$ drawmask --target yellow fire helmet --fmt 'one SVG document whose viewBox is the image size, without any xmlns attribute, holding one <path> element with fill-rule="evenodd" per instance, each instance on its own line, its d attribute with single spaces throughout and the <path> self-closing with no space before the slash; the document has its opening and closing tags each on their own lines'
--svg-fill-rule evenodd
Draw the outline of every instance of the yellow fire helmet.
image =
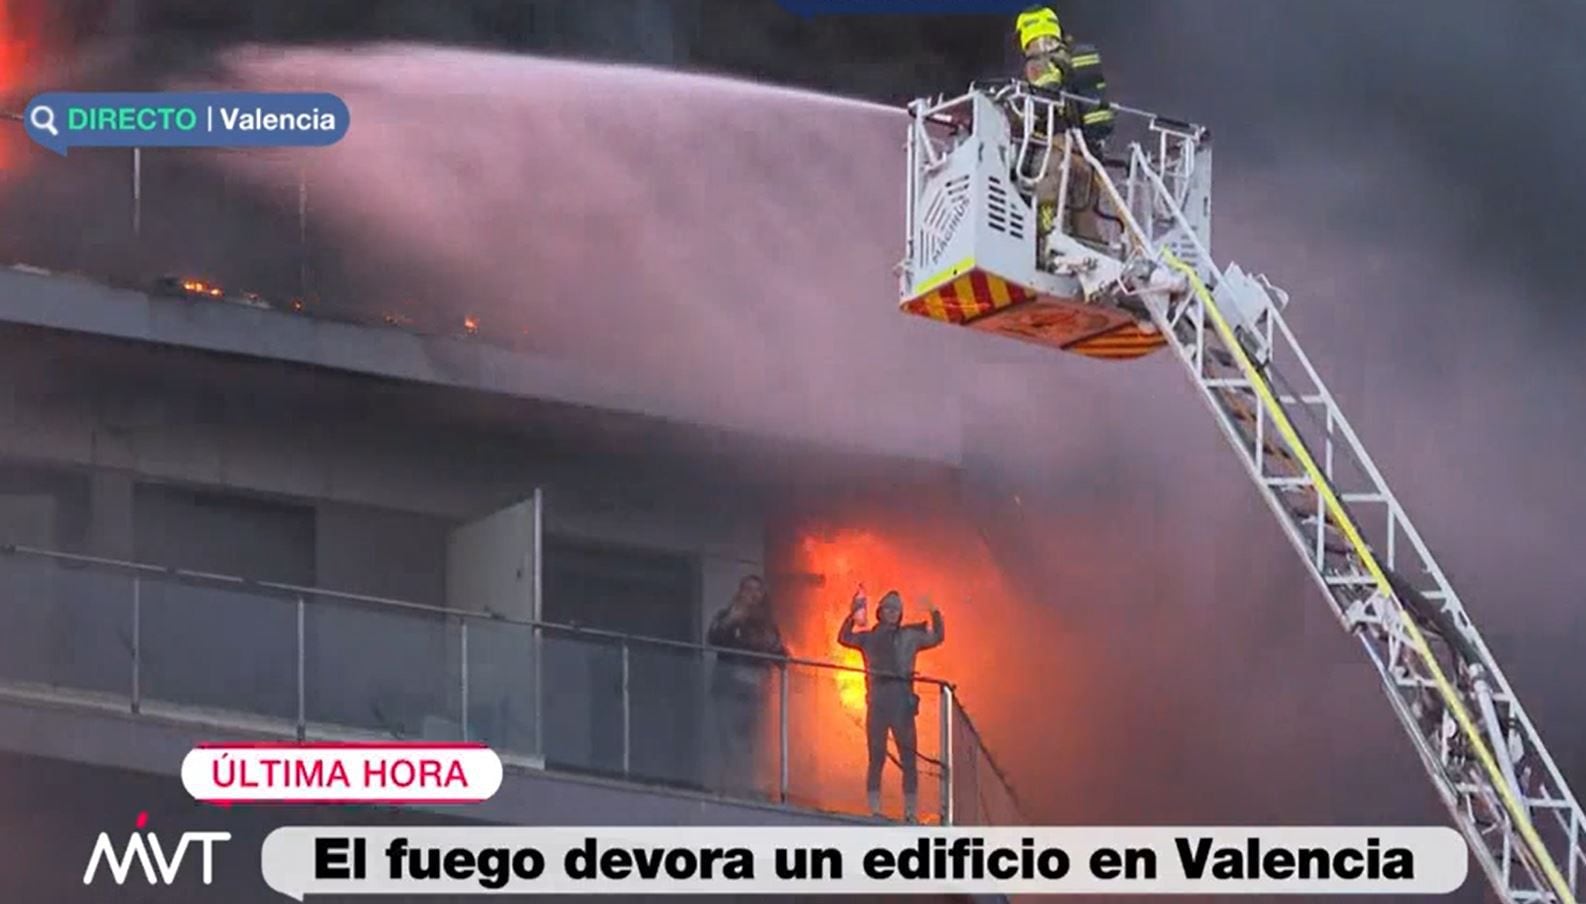
<svg viewBox="0 0 1586 904">
<path fill-rule="evenodd" d="M 1016 21 L 1016 26 L 1021 50 L 1027 50 L 1032 42 L 1043 37 L 1062 39 L 1062 30 L 1056 13 L 1050 7 L 1032 7 L 1019 15 Z"/>
</svg>

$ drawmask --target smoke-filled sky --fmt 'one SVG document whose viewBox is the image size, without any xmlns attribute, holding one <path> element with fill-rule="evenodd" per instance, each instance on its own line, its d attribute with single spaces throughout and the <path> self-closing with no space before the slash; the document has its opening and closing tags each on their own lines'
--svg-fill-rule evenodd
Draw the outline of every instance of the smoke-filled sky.
<svg viewBox="0 0 1586 904">
<path fill-rule="evenodd" d="M 984 728 L 1042 817 L 1053 822 L 1382 822 L 1439 819 L 1436 802 L 1360 655 L 1338 631 L 1184 380 L 1165 359 L 1118 366 L 896 321 L 891 273 L 902 235 L 896 122 L 864 106 L 629 71 L 595 70 L 479 53 L 399 48 L 228 53 L 229 77 L 247 85 L 311 84 L 347 95 L 363 132 L 328 168 L 327 238 L 373 234 L 377 251 L 500 299 L 533 285 L 538 305 L 599 273 L 616 283 L 541 339 L 745 419 L 770 418 L 825 436 L 883 421 L 910 429 L 885 402 L 934 381 L 963 388 L 965 441 L 974 476 L 1008 500 L 994 530 L 1065 663 L 1045 663 L 1033 652 L 994 680 L 998 718 Z M 1139 0 L 1061 4 L 1069 27 L 1102 46 L 1117 99 L 1211 125 L 1217 140 L 1214 251 L 1288 288 L 1294 327 L 1482 627 L 1568 777 L 1586 783 L 1575 649 L 1586 642 L 1586 565 L 1577 554 L 1586 491 L 1573 476 L 1586 443 L 1585 364 L 1577 352 L 1586 257 L 1576 250 L 1586 191 L 1573 162 L 1586 140 L 1585 4 L 1575 0 L 1480 3 L 1469 0 Z M 692 64 L 878 99 L 950 89 L 1010 64 L 1001 19 L 795 21 L 767 2 L 698 0 L 682 32 L 615 35 L 628 10 L 580 2 L 603 21 L 559 19 L 568 43 L 620 58 L 685 47 Z M 377 36 L 524 46 L 522 9 L 506 4 L 405 3 L 278 5 L 273 16 L 188 16 L 186 30 L 207 40 Z M 665 304 L 635 312 L 621 287 L 639 280 Z M 596 328 L 602 315 L 623 309 L 633 332 Z M 272 174 L 240 163 L 223 175 L 250 184 Z M 464 215 L 442 209 L 461 193 L 476 199 Z M 466 131 L 467 144 L 436 132 L 438 122 Z M 374 9 L 360 27 L 345 12 Z"/>
</svg>

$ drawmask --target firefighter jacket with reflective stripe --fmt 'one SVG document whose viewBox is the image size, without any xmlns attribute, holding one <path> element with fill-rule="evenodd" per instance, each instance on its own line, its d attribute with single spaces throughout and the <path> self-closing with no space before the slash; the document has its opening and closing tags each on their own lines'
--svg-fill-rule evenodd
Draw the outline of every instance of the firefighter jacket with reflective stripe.
<svg viewBox="0 0 1586 904">
<path fill-rule="evenodd" d="M 1079 44 L 1072 47 L 1064 90 L 1077 96 L 1097 100 L 1098 104 L 1075 103 L 1074 118 L 1088 129 L 1102 129 L 1111 125 L 1115 115 L 1106 98 L 1106 84 L 1099 51 L 1093 45 Z"/>
</svg>

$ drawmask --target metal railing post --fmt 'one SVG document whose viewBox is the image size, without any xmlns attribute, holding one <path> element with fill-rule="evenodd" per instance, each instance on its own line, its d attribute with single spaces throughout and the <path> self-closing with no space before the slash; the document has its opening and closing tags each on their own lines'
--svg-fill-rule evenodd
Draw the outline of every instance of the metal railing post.
<svg viewBox="0 0 1586 904">
<path fill-rule="evenodd" d="M 789 779 L 789 684 L 790 668 L 786 660 L 779 663 L 779 722 L 778 726 L 779 742 L 779 801 L 784 804 L 788 801 Z"/>
<path fill-rule="evenodd" d="M 131 683 L 130 709 L 133 714 L 140 713 L 141 703 L 141 577 L 134 577 L 132 583 L 131 664 L 132 668 Z"/>
<path fill-rule="evenodd" d="M 299 269 L 300 273 L 299 297 L 306 305 L 309 297 L 309 279 L 308 274 L 309 262 L 307 240 L 308 218 L 308 184 L 306 166 L 300 166 L 298 172 Z"/>
<path fill-rule="evenodd" d="M 941 754 L 940 799 L 940 814 L 941 824 L 945 826 L 954 825 L 954 790 L 953 786 L 954 756 L 952 736 L 953 691 L 951 685 L 943 684 L 940 687 L 940 733 L 939 750 Z"/>
<path fill-rule="evenodd" d="M 542 488 L 536 487 L 532 496 L 530 609 L 533 626 L 531 632 L 534 684 L 533 719 L 534 753 L 543 761 L 545 751 L 543 715 L 546 697 L 544 686 L 545 675 L 543 666 L 545 646 L 543 600 L 544 567 L 543 562 L 545 497 Z"/>
<path fill-rule="evenodd" d="M 470 741 L 469 726 L 469 664 L 468 641 L 468 619 L 459 619 L 460 629 L 460 720 L 462 741 Z"/>
<path fill-rule="evenodd" d="M 631 771 L 631 703 L 630 680 L 630 650 L 628 642 L 624 640 L 621 645 L 621 701 L 622 723 L 622 767 L 625 775 Z"/>
<path fill-rule="evenodd" d="M 303 596 L 299 594 L 296 598 L 296 674 L 297 696 L 296 735 L 298 742 L 306 739 L 306 647 L 305 638 L 306 604 Z"/>
</svg>

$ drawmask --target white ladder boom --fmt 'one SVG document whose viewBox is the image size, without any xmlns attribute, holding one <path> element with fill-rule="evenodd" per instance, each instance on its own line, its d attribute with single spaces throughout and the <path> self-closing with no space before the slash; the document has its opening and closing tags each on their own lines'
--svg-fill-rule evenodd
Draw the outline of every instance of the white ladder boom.
<svg viewBox="0 0 1586 904">
<path fill-rule="evenodd" d="M 1410 736 L 1433 782 L 1502 901 L 1576 904 L 1586 855 L 1586 816 L 1450 584 L 1282 317 L 1286 295 L 1234 266 L 1220 271 L 1149 156 L 1136 144 L 1130 147 L 1130 177 L 1125 195 L 1074 131 L 1073 137 L 1124 222 L 1135 260 L 1167 267 L 1184 278 L 1179 288 L 1146 296 L 1148 308 L 1343 626 L 1357 636 L 1379 673 L 1393 710 Z M 1172 244 L 1153 241 L 1140 222 L 1159 223 L 1165 212 L 1175 225 Z"/>
<path fill-rule="evenodd" d="M 1094 358 L 1128 360 L 1172 348 L 1342 625 L 1360 641 L 1424 767 L 1502 901 L 1577 904 L 1586 856 L 1586 817 L 1454 591 L 1283 318 L 1288 296 L 1261 277 L 1216 265 L 1210 251 L 1211 144 L 1203 128 L 1113 104 L 1147 134 L 1102 162 L 1071 115 L 1093 101 L 1005 82 L 910 104 L 906 254 L 900 270 L 900 309 L 907 313 L 1034 342 Z"/>
</svg>

